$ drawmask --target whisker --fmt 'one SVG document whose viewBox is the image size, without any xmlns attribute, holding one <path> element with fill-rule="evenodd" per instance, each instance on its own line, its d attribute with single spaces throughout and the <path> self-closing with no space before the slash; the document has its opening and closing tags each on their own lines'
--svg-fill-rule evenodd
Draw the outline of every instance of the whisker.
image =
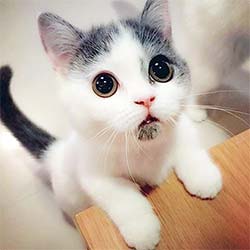
<svg viewBox="0 0 250 250">
<path fill-rule="evenodd" d="M 244 112 L 237 110 L 233 109 L 230 107 L 215 105 L 209 105 L 205 104 L 205 106 L 209 106 L 216 107 L 220 108 L 225 109 L 232 112 L 241 114 L 245 115 L 249 115 L 250 117 L 250 113 L 248 112 Z"/>
<path fill-rule="evenodd" d="M 168 118 L 166 121 L 171 127 L 172 128 L 176 127 L 174 126 L 176 125 L 172 122 L 173 121 Z"/>
<path fill-rule="evenodd" d="M 119 132 L 113 131 L 109 138 L 107 140 L 104 145 L 105 149 L 104 164 L 104 168 L 103 166 L 104 172 L 105 173 L 106 171 L 108 155 L 110 151 L 112 145 L 118 133 Z"/>
<path fill-rule="evenodd" d="M 232 137 L 234 136 L 234 133 L 228 129 L 216 122 L 208 119 L 208 120 L 205 121 L 212 124 L 213 124 L 213 125 L 218 127 L 225 131 L 226 132 Z"/>
<path fill-rule="evenodd" d="M 215 94 L 220 93 L 243 93 L 246 91 L 240 90 L 217 90 L 217 91 L 201 92 L 196 94 L 192 94 L 185 97 L 185 98 L 188 97 L 200 96 L 207 95 Z"/>
<path fill-rule="evenodd" d="M 166 122 L 171 126 L 169 127 L 174 128 L 174 126 L 173 122 L 169 119 L 166 120 Z"/>
<path fill-rule="evenodd" d="M 92 140 L 102 136 L 106 134 L 108 131 L 113 129 L 110 123 L 109 125 L 97 132 L 98 133 L 93 136 L 94 137 L 89 138 L 89 140 Z M 124 117 L 124 114 L 123 113 L 119 113 L 118 115 L 113 118 L 112 117 L 112 122 L 114 123 L 120 120 Z M 126 117 L 126 119 L 129 119 L 135 115 L 135 113 L 129 113 Z"/>
<path fill-rule="evenodd" d="M 245 115 L 249 115 L 250 117 L 250 113 L 248 112 L 244 112 L 237 110 L 236 110 L 231 107 L 223 106 L 216 105 L 204 104 L 185 104 L 183 105 L 190 106 L 202 106 L 211 107 L 224 109 L 232 112 L 241 114 Z"/>
<path fill-rule="evenodd" d="M 191 107 L 198 107 L 204 109 L 216 110 L 225 112 L 226 113 L 231 115 L 237 119 L 238 119 L 243 122 L 246 126 L 250 126 L 250 124 L 245 120 L 232 112 L 235 112 L 230 110 L 228 111 L 227 109 L 219 108 L 215 107 L 217 106 L 203 105 L 197 105 L 199 104 L 195 105 L 196 104 L 191 105 L 188 104 L 184 106 Z"/>
<path fill-rule="evenodd" d="M 177 121 L 171 116 L 169 118 L 170 120 L 173 124 L 175 127 L 177 125 Z"/>
<path fill-rule="evenodd" d="M 133 131 L 129 130 L 128 132 L 130 133 L 128 134 L 132 136 L 130 137 L 132 137 L 135 144 L 139 150 L 141 149 L 139 144 L 138 143 L 137 141 L 136 143 L 135 137 L 133 133 Z"/>
<path fill-rule="evenodd" d="M 106 127 L 102 129 L 96 134 L 92 137 L 88 139 L 91 140 L 95 139 L 104 135 L 110 130 L 113 129 L 109 126 Z"/>
<path fill-rule="evenodd" d="M 131 172 L 128 156 L 128 136 L 126 131 L 125 136 L 125 149 L 126 163 L 128 171 L 128 173 L 130 177 L 135 184 L 137 183 L 136 181 L 132 175 L 132 170 Z"/>
<path fill-rule="evenodd" d="M 120 112 L 116 117 L 112 119 L 112 122 L 114 122 L 124 119 L 122 118 L 126 118 L 126 120 L 127 120 L 134 116 L 135 115 L 137 114 L 135 113 L 141 113 L 139 112 L 130 112 L 127 114 L 122 113 L 124 112 Z"/>
<path fill-rule="evenodd" d="M 228 129 L 225 127 L 216 122 L 209 119 L 207 119 L 206 122 L 207 122 L 214 125 L 215 126 L 219 127 L 220 128 L 224 131 L 231 136 L 234 136 L 233 132 Z M 193 106 L 195 106 L 194 104 Z M 199 106 L 198 104 L 197 106 Z"/>
<path fill-rule="evenodd" d="M 150 158 L 148 154 L 139 143 L 133 132 L 134 131 L 129 131 L 131 135 L 131 136 L 133 139 L 135 143 L 135 144 L 149 160 L 152 160 L 151 156 Z"/>
</svg>

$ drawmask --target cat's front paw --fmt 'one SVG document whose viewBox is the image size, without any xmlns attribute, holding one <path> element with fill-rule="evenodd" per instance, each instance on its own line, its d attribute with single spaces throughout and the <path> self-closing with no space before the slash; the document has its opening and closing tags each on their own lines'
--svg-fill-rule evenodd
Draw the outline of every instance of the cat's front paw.
<svg viewBox="0 0 250 250">
<path fill-rule="evenodd" d="M 141 215 L 137 217 L 132 218 L 128 218 L 127 223 L 123 225 L 119 228 L 125 240 L 129 246 L 134 248 L 137 250 L 154 250 L 160 239 L 160 223 L 156 215 L 154 214 L 148 214 L 143 216 Z"/>
<path fill-rule="evenodd" d="M 207 118 L 207 112 L 206 110 L 195 107 L 191 107 L 187 109 L 187 113 L 190 118 L 194 121 L 197 122 L 201 122 L 206 120 Z"/>
<path fill-rule="evenodd" d="M 210 198 L 214 198 L 220 191 L 222 187 L 222 177 L 220 172 L 218 168 L 211 162 L 209 162 L 205 168 L 201 167 L 195 169 L 195 172 L 193 172 L 191 178 L 186 179 L 184 182 L 185 187 L 189 193 L 190 193 L 203 199 Z"/>
</svg>

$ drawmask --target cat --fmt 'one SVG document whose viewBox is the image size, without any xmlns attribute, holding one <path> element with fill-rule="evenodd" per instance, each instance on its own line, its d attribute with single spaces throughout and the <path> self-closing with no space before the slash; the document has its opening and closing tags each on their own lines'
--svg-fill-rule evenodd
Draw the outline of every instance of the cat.
<svg viewBox="0 0 250 250">
<path fill-rule="evenodd" d="M 48 176 L 56 200 L 62 211 L 73 218 L 76 213 L 92 205 L 96 205 L 105 211 L 117 226 L 128 245 L 139 250 L 153 250 L 160 240 L 160 223 L 149 202 L 139 189 L 145 185 L 158 186 L 165 180 L 173 168 L 188 192 L 201 198 L 214 198 L 222 187 L 222 177 L 218 168 L 205 150 L 201 149 L 197 132 L 191 121 L 185 114 L 183 106 L 190 92 L 190 76 L 188 66 L 178 55 L 173 48 L 171 40 L 171 25 L 166 19 L 167 2 L 162 0 L 148 0 L 140 17 L 121 21 L 104 26 L 95 27 L 88 31 L 82 31 L 53 13 L 41 13 L 38 19 L 38 25 L 43 46 L 60 80 L 60 92 L 65 108 L 65 112 L 72 125 L 72 133 L 66 138 L 56 138 L 32 123 L 20 110 L 16 105 L 10 94 L 10 82 L 13 74 L 10 66 L 3 66 L 0 70 L 0 113 L 2 121 L 29 152 L 37 159 L 44 176 Z"/>
<path fill-rule="evenodd" d="M 194 0 L 169 0 L 169 10 L 172 27 L 172 37 L 175 49 L 179 52 L 180 56 L 188 63 L 190 69 L 192 82 L 192 93 L 194 96 L 191 100 L 191 107 L 188 112 L 194 120 L 199 121 L 205 120 L 207 116 L 206 112 L 193 107 L 197 103 L 195 96 L 200 93 L 204 93 L 213 91 L 225 82 L 226 77 L 235 71 L 241 71 L 240 67 L 250 57 L 250 1 L 244 0 L 204 0 L 200 1 Z M 247 82 L 249 83 L 249 76 Z"/>
</svg>

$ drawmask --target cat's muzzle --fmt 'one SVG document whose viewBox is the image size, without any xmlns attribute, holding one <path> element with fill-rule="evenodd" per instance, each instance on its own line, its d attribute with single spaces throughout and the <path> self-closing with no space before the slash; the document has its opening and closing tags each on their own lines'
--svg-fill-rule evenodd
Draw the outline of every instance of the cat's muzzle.
<svg viewBox="0 0 250 250">
<path fill-rule="evenodd" d="M 159 119 L 156 118 L 151 116 L 152 115 L 148 115 L 146 119 L 139 125 L 138 130 L 137 138 L 140 140 L 145 141 L 155 139 L 160 133 L 161 132 L 159 123 Z"/>
</svg>

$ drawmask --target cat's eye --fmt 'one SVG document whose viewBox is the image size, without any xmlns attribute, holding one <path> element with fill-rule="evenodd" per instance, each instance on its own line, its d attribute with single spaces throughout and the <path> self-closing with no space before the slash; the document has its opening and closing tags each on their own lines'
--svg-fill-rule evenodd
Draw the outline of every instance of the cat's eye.
<svg viewBox="0 0 250 250">
<path fill-rule="evenodd" d="M 169 81 L 172 79 L 174 72 L 173 68 L 168 62 L 168 60 L 166 56 L 162 55 L 157 55 L 150 61 L 149 68 L 149 77 L 152 83 L 153 82 L 159 82 L 164 83 Z"/>
<path fill-rule="evenodd" d="M 92 85 L 93 90 L 95 93 L 97 95 L 104 98 L 110 97 L 113 95 L 114 95 L 118 88 L 118 83 L 114 76 L 108 73 L 99 73 L 94 79 Z"/>
</svg>

